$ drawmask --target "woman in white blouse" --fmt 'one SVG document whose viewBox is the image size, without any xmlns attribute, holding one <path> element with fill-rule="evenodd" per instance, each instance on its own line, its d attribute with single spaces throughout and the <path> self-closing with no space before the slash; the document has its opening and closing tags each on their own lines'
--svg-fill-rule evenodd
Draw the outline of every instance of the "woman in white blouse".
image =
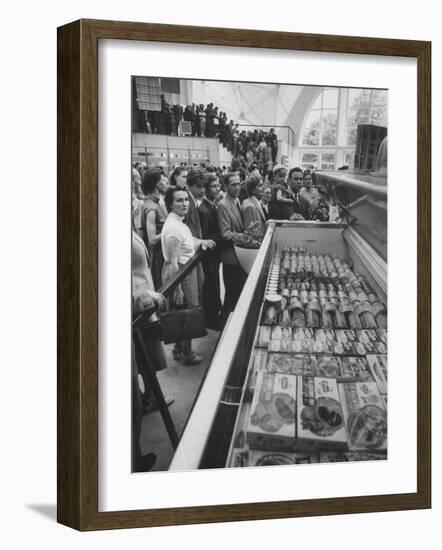
<svg viewBox="0 0 442 550">
<path fill-rule="evenodd" d="M 172 186 L 166 191 L 165 200 L 166 207 L 169 213 L 164 224 L 161 234 L 162 249 L 165 261 L 163 269 L 163 284 L 172 278 L 182 265 L 186 264 L 200 247 L 204 250 L 208 248 L 214 248 L 216 243 L 212 240 L 203 240 L 193 237 L 189 228 L 183 221 L 189 210 L 189 196 L 186 190 Z M 197 271 L 194 267 L 190 272 L 176 288 L 174 292 L 173 302 L 177 305 L 183 304 L 187 307 L 195 307 L 200 305 L 202 289 L 198 283 Z M 196 365 L 203 359 L 192 351 L 192 340 L 186 340 L 176 344 L 173 353 L 175 359 L 181 359 L 185 365 Z"/>
</svg>

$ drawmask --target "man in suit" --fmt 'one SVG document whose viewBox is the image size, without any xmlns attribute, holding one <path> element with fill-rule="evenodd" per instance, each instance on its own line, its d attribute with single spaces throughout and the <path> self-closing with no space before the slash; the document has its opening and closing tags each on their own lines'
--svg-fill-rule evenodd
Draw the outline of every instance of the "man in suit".
<svg viewBox="0 0 442 550">
<path fill-rule="evenodd" d="M 198 169 L 191 169 L 188 173 L 186 182 L 189 193 L 189 210 L 185 220 L 185 222 L 190 229 L 193 236 L 200 239 L 202 238 L 202 234 L 200 221 L 198 213 L 198 207 L 203 197 L 204 191 L 205 171 Z"/>
<path fill-rule="evenodd" d="M 205 278 L 203 288 L 203 297 L 202 302 L 205 312 L 206 326 L 214 330 L 221 330 L 223 324 L 220 318 L 221 309 L 219 269 L 220 265 L 220 259 L 219 248 L 222 244 L 223 239 L 220 233 L 217 216 L 217 205 L 216 200 L 220 191 L 220 183 L 215 173 L 207 173 L 205 178 L 204 187 L 205 193 L 198 210 L 203 239 L 210 239 L 216 242 L 217 248 L 208 251 L 202 261 Z"/>
<path fill-rule="evenodd" d="M 225 290 L 225 297 L 222 312 L 222 317 L 224 321 L 227 319 L 228 315 L 235 307 L 245 282 L 247 275 L 239 264 L 234 249 L 234 242 L 238 240 L 244 231 L 244 226 L 238 197 L 240 189 L 240 179 L 237 173 L 231 172 L 227 174 L 225 179 L 226 195 L 219 203 L 217 210 L 217 216 L 219 228 L 221 235 L 226 240 L 226 245 L 220 250 L 223 267 L 223 275 Z"/>
<path fill-rule="evenodd" d="M 295 199 L 293 203 L 292 209 L 293 211 L 290 219 L 294 220 L 299 219 L 304 219 L 302 206 L 299 197 L 299 193 L 302 187 L 303 183 L 303 173 L 302 169 L 298 167 L 294 167 L 289 171 L 288 178 L 288 185 L 291 190 L 293 194 Z"/>
<path fill-rule="evenodd" d="M 252 229 L 257 234 L 263 236 L 266 230 L 266 219 L 264 211 L 260 201 L 263 195 L 264 187 L 261 177 L 254 175 L 250 175 L 246 181 L 246 185 L 248 194 L 248 198 L 241 205 L 245 230 L 250 232 Z"/>
<path fill-rule="evenodd" d="M 272 196 L 271 186 L 269 185 L 265 185 L 264 187 L 263 194 L 261 198 L 261 204 L 265 217 L 266 220 L 270 219 L 269 206 Z"/>
</svg>

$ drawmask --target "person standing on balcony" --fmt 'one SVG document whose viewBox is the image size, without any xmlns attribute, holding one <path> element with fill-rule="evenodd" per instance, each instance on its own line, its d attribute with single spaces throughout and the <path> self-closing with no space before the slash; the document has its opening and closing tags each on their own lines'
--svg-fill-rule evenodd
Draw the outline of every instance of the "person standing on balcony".
<svg viewBox="0 0 442 550">
<path fill-rule="evenodd" d="M 269 133 L 268 136 L 267 142 L 270 148 L 271 152 L 272 163 L 275 164 L 276 162 L 277 155 L 278 149 L 278 142 L 277 137 L 273 128 L 271 128 Z"/>
</svg>

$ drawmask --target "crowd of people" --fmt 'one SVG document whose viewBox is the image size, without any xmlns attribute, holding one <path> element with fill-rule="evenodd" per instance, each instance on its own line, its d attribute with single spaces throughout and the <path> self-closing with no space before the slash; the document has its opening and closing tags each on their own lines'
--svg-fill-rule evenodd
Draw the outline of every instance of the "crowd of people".
<svg viewBox="0 0 442 550">
<path fill-rule="evenodd" d="M 170 105 L 162 94 L 161 99 L 161 111 L 147 110 L 146 129 L 148 133 L 171 135 L 179 135 L 182 120 L 189 122 L 192 136 L 218 138 L 222 145 L 227 148 L 238 167 L 247 168 L 255 163 L 263 174 L 269 172 L 276 163 L 278 148 L 278 139 L 273 127 L 268 131 L 255 129 L 251 131 L 240 130 L 238 125 L 216 106 L 212 102 L 206 105 L 193 103 L 186 106 L 178 104 Z"/>
<path fill-rule="evenodd" d="M 167 300 L 169 308 L 202 306 L 205 314 L 205 327 L 220 331 L 236 305 L 247 277 L 237 258 L 234 247 L 251 229 L 255 235 L 264 235 L 267 219 L 300 219 L 328 221 L 329 204 L 313 184 L 312 174 L 295 167 L 288 172 L 284 166 L 276 165 L 264 178 L 256 166 L 247 171 L 241 170 L 225 172 L 211 167 L 198 168 L 176 167 L 168 179 L 160 168 L 144 166 L 138 163 L 132 168 L 132 244 L 133 310 L 135 315 L 151 307 L 153 317 L 166 305 L 166 299 L 156 291 L 166 283 L 200 250 L 205 251 L 201 261 L 189 272 Z M 173 358 L 187 366 L 197 365 L 203 359 L 193 351 L 191 339 L 174 343 Z M 157 405 L 149 387 L 148 378 L 139 364 L 133 375 L 139 373 L 143 377 L 145 390 L 141 404 L 134 413 L 134 426 L 141 413 L 154 410 Z M 166 368 L 166 362 L 162 343 L 157 341 L 149 348 L 156 369 Z M 134 451 L 135 461 L 134 469 L 146 469 L 153 458 L 143 457 L 138 448 Z M 225 291 L 223 300 L 221 294 L 220 270 Z M 166 404 L 173 403 L 173 397 L 166 396 Z M 135 427 L 135 441 L 140 440 Z"/>
</svg>

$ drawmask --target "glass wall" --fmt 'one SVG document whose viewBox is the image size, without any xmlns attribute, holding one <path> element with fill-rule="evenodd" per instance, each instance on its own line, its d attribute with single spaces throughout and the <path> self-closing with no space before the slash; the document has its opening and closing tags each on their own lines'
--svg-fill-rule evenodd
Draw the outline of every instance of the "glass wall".
<svg viewBox="0 0 442 550">
<path fill-rule="evenodd" d="M 320 88 L 304 119 L 298 146 L 299 162 L 302 168 L 332 170 L 344 166 L 353 167 L 354 152 L 358 124 L 370 124 L 387 127 L 388 121 L 388 90 L 336 88 Z"/>
</svg>

